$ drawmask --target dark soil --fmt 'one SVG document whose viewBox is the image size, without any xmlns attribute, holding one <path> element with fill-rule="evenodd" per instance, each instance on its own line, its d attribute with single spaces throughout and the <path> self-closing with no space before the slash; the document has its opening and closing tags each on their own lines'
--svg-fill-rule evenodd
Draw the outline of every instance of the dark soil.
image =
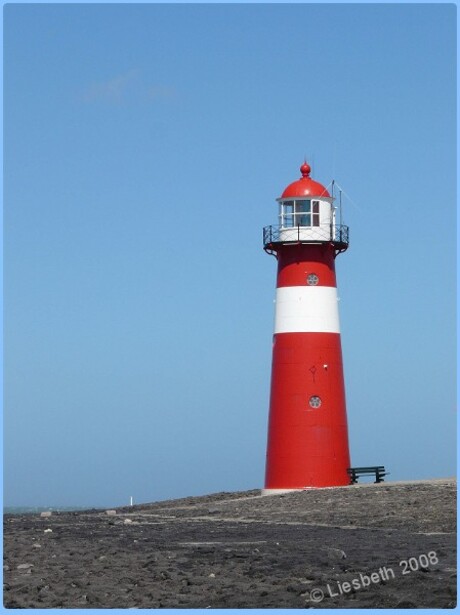
<svg viewBox="0 0 460 615">
<path fill-rule="evenodd" d="M 115 516 L 102 511 L 54 513 L 48 519 L 36 515 L 4 515 L 4 606 L 10 608 L 451 608 L 456 607 L 456 484 L 453 479 L 313 490 L 261 497 L 258 491 L 218 494 L 116 509 Z"/>
</svg>

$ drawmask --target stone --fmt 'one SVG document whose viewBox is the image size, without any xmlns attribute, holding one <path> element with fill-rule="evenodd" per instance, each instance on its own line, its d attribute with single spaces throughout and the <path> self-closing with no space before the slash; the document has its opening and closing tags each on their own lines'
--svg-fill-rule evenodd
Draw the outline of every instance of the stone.
<svg viewBox="0 0 460 615">
<path fill-rule="evenodd" d="M 17 567 L 18 571 L 19 570 L 29 571 L 33 566 L 34 565 L 29 563 L 25 563 L 23 564 L 19 564 Z"/>
<path fill-rule="evenodd" d="M 111 516 L 115 516 L 117 513 L 117 511 L 112 509 L 105 511 L 106 515 Z"/>
<path fill-rule="evenodd" d="M 326 551 L 331 558 L 340 560 L 341 559 L 346 559 L 346 553 L 341 549 L 330 547 L 325 549 L 327 550 Z"/>
<path fill-rule="evenodd" d="M 47 518 L 51 517 L 52 513 L 51 511 L 43 511 L 40 513 L 40 517 L 43 518 Z"/>
</svg>

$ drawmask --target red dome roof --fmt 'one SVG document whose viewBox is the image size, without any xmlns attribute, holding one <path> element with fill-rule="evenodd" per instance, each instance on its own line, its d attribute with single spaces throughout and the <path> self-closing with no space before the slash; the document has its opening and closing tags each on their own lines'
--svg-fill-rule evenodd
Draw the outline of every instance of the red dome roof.
<svg viewBox="0 0 460 615">
<path fill-rule="evenodd" d="M 330 195 L 326 188 L 321 184 L 311 179 L 310 176 L 311 167 L 305 161 L 300 168 L 302 176 L 300 179 L 287 186 L 280 198 L 303 197 L 307 196 L 326 197 L 330 197 Z"/>
</svg>

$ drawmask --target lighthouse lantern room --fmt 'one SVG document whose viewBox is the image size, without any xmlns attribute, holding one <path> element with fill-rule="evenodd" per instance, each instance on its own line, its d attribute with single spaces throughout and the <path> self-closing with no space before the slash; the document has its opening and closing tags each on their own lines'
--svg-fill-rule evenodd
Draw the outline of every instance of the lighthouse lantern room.
<svg viewBox="0 0 460 615">
<path fill-rule="evenodd" d="M 301 178 L 287 186 L 279 199 L 279 225 L 264 227 L 264 250 L 276 256 L 278 262 L 269 418 L 265 486 L 264 493 L 307 488 L 347 485 L 350 479 L 347 473 L 350 463 L 335 266 L 335 257 L 348 248 L 348 227 L 337 222 L 333 197 L 324 186 L 310 177 L 311 167 L 306 162 L 300 167 Z"/>
</svg>

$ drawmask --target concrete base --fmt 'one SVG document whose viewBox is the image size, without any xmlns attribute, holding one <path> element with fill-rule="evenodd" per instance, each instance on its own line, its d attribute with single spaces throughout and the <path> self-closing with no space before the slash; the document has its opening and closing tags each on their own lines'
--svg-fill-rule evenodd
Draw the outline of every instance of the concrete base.
<svg viewBox="0 0 460 615">
<path fill-rule="evenodd" d="M 364 483 L 359 485 L 346 485 L 326 486 L 322 487 L 312 486 L 308 486 L 300 488 L 280 489 L 265 489 L 265 488 L 261 490 L 261 496 L 272 495 L 278 495 L 293 492 L 305 491 L 314 490 L 335 489 L 348 488 L 353 486 L 357 486 L 374 485 L 374 483 Z M 378 484 L 385 484 L 383 482 Z"/>
<path fill-rule="evenodd" d="M 277 495 L 298 491 L 302 491 L 310 489 L 315 489 L 315 487 L 305 487 L 303 488 L 279 489 L 262 489 L 261 491 L 261 495 L 264 496 L 273 495 Z"/>
</svg>

